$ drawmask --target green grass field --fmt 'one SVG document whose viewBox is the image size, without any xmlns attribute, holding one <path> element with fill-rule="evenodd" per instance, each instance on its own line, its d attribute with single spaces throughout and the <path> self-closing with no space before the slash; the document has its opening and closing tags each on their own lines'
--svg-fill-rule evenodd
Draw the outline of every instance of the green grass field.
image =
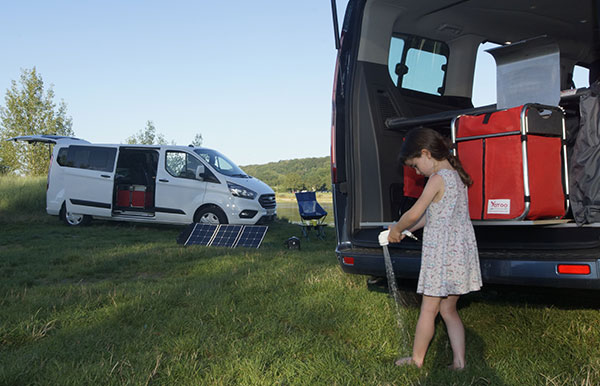
<svg viewBox="0 0 600 386">
<path fill-rule="evenodd" d="M 600 385 L 600 301 L 597 293 L 486 286 L 482 292 L 465 296 L 458 305 L 466 327 L 467 370 L 453 373 L 445 368 L 451 361 L 451 352 L 443 324 L 440 320 L 423 369 L 399 368 L 392 364 L 398 356 L 408 354 L 408 347 L 400 347 L 405 334 L 412 336 L 418 313 L 416 305 L 402 311 L 406 331 L 398 331 L 393 304 L 384 287 L 367 287 L 365 278 L 343 273 L 336 262 L 333 228 L 328 229 L 326 241 L 302 239 L 301 251 L 286 250 L 283 242 L 292 235 L 301 236 L 300 227 L 280 221 L 271 225 L 260 250 L 178 246 L 175 239 L 183 228 L 95 221 L 89 227 L 69 228 L 44 212 L 45 179 L 0 177 L 0 385 L 199 385 L 252 385 L 291 384 L 360 385 Z M 403 287 L 407 293 L 413 291 L 410 285 Z"/>
</svg>

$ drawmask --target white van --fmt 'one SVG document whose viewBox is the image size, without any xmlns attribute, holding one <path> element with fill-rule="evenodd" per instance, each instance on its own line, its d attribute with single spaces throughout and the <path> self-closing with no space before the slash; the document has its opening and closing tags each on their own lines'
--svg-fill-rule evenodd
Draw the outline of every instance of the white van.
<svg viewBox="0 0 600 386">
<path fill-rule="evenodd" d="M 216 151 L 205 148 L 164 145 L 93 144 L 77 138 L 48 135 L 14 137 L 10 140 L 55 144 L 50 163 L 47 188 L 46 209 L 49 215 L 58 215 L 69 225 L 75 226 L 89 223 L 92 218 L 112 220 L 172 224 L 188 224 L 194 222 L 218 224 L 234 224 L 253 225 L 272 221 L 276 215 L 276 203 L 274 191 L 265 183 L 246 174 L 228 158 Z"/>
</svg>

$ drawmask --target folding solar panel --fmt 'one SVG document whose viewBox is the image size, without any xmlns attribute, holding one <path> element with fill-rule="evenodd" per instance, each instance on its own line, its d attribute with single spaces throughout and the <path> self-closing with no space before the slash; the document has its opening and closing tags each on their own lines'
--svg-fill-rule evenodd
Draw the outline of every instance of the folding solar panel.
<svg viewBox="0 0 600 386">
<path fill-rule="evenodd" d="M 258 248 L 262 242 L 268 228 L 267 226 L 227 225 L 213 225 L 196 223 L 191 225 L 178 236 L 177 243 L 185 245 L 198 245 L 227 247 L 234 248 L 238 246 L 252 248 Z"/>
<path fill-rule="evenodd" d="M 237 246 L 248 247 L 256 247 L 260 245 L 266 233 L 266 227 L 260 227 L 254 226 L 250 227 L 246 226 L 242 231 L 238 240 Z"/>
</svg>

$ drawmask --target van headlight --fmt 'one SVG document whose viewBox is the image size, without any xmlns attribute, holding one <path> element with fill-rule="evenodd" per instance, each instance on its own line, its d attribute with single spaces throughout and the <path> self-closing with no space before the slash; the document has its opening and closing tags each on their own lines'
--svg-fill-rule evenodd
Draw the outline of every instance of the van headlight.
<svg viewBox="0 0 600 386">
<path fill-rule="evenodd" d="M 229 182 L 227 183 L 228 187 L 232 195 L 237 197 L 249 199 L 253 199 L 256 197 L 257 193 L 245 187 L 235 183 Z"/>
</svg>

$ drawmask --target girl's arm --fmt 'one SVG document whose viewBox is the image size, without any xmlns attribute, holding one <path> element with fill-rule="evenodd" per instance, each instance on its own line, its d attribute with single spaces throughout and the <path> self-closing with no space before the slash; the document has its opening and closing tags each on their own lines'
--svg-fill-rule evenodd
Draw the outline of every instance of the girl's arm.
<svg viewBox="0 0 600 386">
<path fill-rule="evenodd" d="M 411 232 L 413 232 L 420 229 L 424 227 L 426 223 L 426 217 L 425 212 L 418 221 L 412 226 L 408 229 Z"/>
<path fill-rule="evenodd" d="M 400 242 L 405 236 L 401 234 L 404 229 L 418 229 L 425 225 L 425 218 L 424 214 L 427 208 L 430 204 L 439 194 L 443 194 L 444 184 L 443 178 L 437 174 L 430 177 L 421 195 L 414 205 L 408 211 L 403 214 L 398 222 L 392 226 L 390 226 L 390 231 L 388 239 L 391 243 Z"/>
</svg>

